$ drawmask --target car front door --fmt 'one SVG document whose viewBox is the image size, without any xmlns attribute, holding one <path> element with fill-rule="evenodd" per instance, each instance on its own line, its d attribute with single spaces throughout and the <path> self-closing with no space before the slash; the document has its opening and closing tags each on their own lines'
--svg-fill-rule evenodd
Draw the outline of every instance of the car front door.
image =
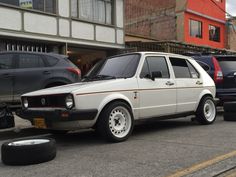
<svg viewBox="0 0 236 177">
<path fill-rule="evenodd" d="M 173 68 L 176 79 L 177 93 L 177 113 L 179 113 L 190 112 L 195 111 L 196 105 L 198 103 L 200 94 L 203 90 L 203 81 L 198 72 L 191 63 L 187 60 L 182 58 L 170 57 L 170 61 Z"/>
<path fill-rule="evenodd" d="M 14 64 L 13 59 L 14 55 L 12 54 L 0 54 L 0 102 L 12 102 L 13 98 L 13 87 L 14 71 Z"/>
<path fill-rule="evenodd" d="M 168 65 L 170 65 L 169 61 L 163 56 L 147 56 L 144 61 L 141 73 L 138 79 L 139 88 L 140 102 L 140 118 L 144 118 L 155 117 L 173 114 L 176 112 L 176 86 L 175 82 L 173 78 L 173 73 L 169 69 Z M 159 73 L 157 78 L 153 79 L 152 74 Z"/>
<path fill-rule="evenodd" d="M 41 55 L 24 53 L 19 53 L 21 54 L 18 54 L 17 66 L 18 66 L 15 72 L 16 74 L 14 88 L 14 99 L 15 101 L 19 101 L 21 95 L 25 93 L 37 90 L 42 89 L 42 84 L 46 75 L 49 75 L 50 73 L 45 66 L 45 64 L 44 60 Z"/>
</svg>

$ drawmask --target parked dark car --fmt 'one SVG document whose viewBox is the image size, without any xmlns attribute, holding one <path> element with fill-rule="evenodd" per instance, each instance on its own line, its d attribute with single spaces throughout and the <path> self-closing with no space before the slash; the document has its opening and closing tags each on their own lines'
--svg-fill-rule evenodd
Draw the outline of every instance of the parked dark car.
<svg viewBox="0 0 236 177">
<path fill-rule="evenodd" d="M 0 102 L 4 102 L 9 104 L 12 106 L 19 105 L 20 101 L 20 95 L 29 92 L 45 88 L 62 85 L 73 83 L 80 81 L 81 77 L 81 73 L 79 69 L 72 63 L 68 60 L 67 56 L 60 55 L 56 54 L 44 53 L 22 52 L 0 52 Z"/>
<path fill-rule="evenodd" d="M 220 100 L 219 104 L 222 104 L 227 101 L 236 101 L 236 56 L 230 55 L 214 55 L 209 56 L 192 56 L 203 68 L 203 69 L 207 71 L 210 76 L 214 79 L 216 86 L 216 97 Z"/>
</svg>

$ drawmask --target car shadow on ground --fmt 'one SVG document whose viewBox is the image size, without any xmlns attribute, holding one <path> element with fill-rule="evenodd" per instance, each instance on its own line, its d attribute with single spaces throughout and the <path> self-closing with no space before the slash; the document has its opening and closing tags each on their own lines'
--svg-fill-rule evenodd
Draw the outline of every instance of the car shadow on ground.
<svg viewBox="0 0 236 177">
<path fill-rule="evenodd" d="M 45 137 L 54 138 L 59 146 L 72 146 L 77 145 L 75 146 L 82 145 L 97 145 L 107 143 L 107 142 L 102 139 L 97 132 L 93 130 L 73 131 L 66 134 L 51 134 L 49 130 L 38 129 L 32 128 L 27 128 L 29 129 L 24 129 L 18 132 L 14 131 L 2 132 L 0 132 L 0 141 L 2 141 L 12 139 L 36 138 L 40 138 Z M 163 121 L 157 120 L 151 120 L 139 121 L 135 123 L 135 126 L 132 134 L 132 138 L 135 138 L 136 136 L 148 134 L 152 133 L 161 132 L 167 130 L 180 129 L 184 127 L 194 127 L 200 125 L 195 121 L 191 121 L 191 119 L 185 118 L 180 118 L 182 119 L 162 120 Z"/>
<path fill-rule="evenodd" d="M 160 132 L 166 130 L 178 128 L 188 127 L 197 126 L 198 124 L 194 121 L 192 121 L 188 119 L 176 120 L 154 121 L 144 121 L 136 123 L 132 134 L 132 138 L 134 138 L 139 135 L 141 134 L 145 135 L 146 134 Z M 78 145 L 88 145 L 92 144 L 93 145 L 97 145 L 107 143 L 106 141 L 102 139 L 96 131 L 92 130 L 87 130 L 89 131 L 79 132 L 81 131 L 76 132 L 72 132 L 62 135 L 51 135 L 52 138 L 56 139 L 57 143 L 58 144 L 63 146 Z"/>
</svg>

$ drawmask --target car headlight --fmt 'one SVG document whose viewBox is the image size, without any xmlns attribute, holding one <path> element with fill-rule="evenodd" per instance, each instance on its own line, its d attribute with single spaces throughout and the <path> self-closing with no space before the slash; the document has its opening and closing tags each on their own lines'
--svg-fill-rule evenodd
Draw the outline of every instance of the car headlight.
<svg viewBox="0 0 236 177">
<path fill-rule="evenodd" d="M 28 102 L 27 98 L 24 98 L 23 101 L 23 106 L 24 108 L 28 108 L 29 105 Z"/>
<path fill-rule="evenodd" d="M 67 109 L 71 109 L 74 105 L 73 95 L 72 97 L 72 95 L 68 95 L 65 100 L 65 104 Z"/>
</svg>

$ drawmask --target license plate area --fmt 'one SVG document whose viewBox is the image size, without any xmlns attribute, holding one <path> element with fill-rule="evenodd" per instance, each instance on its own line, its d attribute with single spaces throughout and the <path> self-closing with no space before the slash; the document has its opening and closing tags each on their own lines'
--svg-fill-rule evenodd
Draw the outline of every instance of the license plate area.
<svg viewBox="0 0 236 177">
<path fill-rule="evenodd" d="M 44 129 L 48 128 L 47 127 L 45 121 L 45 119 L 43 118 L 35 118 L 34 120 L 34 124 L 35 128 Z"/>
</svg>

